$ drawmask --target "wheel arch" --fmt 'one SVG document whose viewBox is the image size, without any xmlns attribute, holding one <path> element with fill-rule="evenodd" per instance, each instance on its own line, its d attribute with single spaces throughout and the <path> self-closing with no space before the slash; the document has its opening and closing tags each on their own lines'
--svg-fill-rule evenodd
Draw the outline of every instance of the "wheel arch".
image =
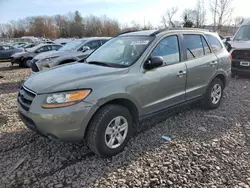
<svg viewBox="0 0 250 188">
<path fill-rule="evenodd" d="M 90 116 L 88 123 L 87 121 L 87 126 L 83 127 L 84 131 L 83 129 L 84 134 L 83 138 L 85 138 L 87 130 L 89 126 L 89 124 L 93 118 L 96 113 L 103 107 L 106 105 L 111 104 L 121 105 L 122 106 L 128 109 L 132 117 L 134 125 L 135 124 L 137 124 L 139 119 L 139 115 L 140 111 L 137 106 L 135 102 L 130 99 L 126 98 L 113 98 L 111 99 L 106 101 L 99 104 L 98 106 L 99 107 L 95 109 L 93 113 L 92 111 L 91 118 Z"/>
</svg>

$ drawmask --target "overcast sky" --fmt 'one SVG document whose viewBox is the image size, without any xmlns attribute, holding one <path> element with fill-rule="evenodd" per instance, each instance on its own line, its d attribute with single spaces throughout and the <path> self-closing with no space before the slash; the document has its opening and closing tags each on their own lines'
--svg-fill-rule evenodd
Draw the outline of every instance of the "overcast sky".
<svg viewBox="0 0 250 188">
<path fill-rule="evenodd" d="M 5 23 L 11 20 L 17 20 L 28 16 L 47 15 L 66 14 L 71 11 L 79 10 L 83 17 L 92 14 L 97 16 L 104 15 L 104 14 L 111 18 L 115 18 L 122 24 L 130 24 L 132 20 L 134 20 L 142 25 L 144 22 L 144 16 L 146 22 L 151 22 L 155 26 L 160 25 L 161 17 L 164 13 L 166 9 L 175 6 L 179 6 L 179 11 L 175 18 L 180 21 L 179 15 L 180 16 L 182 11 L 186 8 L 192 8 L 195 4 L 197 0 L 0 0 L 0 23 Z M 234 0 L 233 6 L 235 9 L 233 16 L 237 16 L 250 17 L 249 5 L 243 0 Z M 207 24 L 212 24 L 212 17 L 209 10 L 207 12 Z M 207 9 L 209 8 L 209 0 L 205 0 L 205 5 Z"/>
</svg>

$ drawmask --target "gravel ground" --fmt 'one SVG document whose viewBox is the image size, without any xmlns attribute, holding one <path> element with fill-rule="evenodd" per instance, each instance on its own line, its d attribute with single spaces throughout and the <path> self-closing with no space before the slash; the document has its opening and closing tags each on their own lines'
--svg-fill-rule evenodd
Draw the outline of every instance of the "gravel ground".
<svg viewBox="0 0 250 188">
<path fill-rule="evenodd" d="M 123 152 L 111 159 L 104 159 L 96 156 L 88 150 L 84 144 L 70 144 L 51 141 L 41 137 L 26 129 L 18 117 L 16 111 L 16 97 L 18 88 L 31 73 L 30 69 L 20 69 L 16 67 L 9 67 L 9 63 L 0 63 L 0 187 L 96 187 L 223 187 L 250 187 L 250 97 L 250 80 L 245 78 L 234 78 L 224 93 L 224 98 L 220 108 L 212 111 L 205 111 L 196 106 L 186 108 L 171 115 L 167 114 L 162 114 L 152 119 L 142 122 L 140 126 L 143 131 L 135 136 Z M 162 135 L 169 136 L 172 141 L 166 141 L 161 138 Z"/>
</svg>

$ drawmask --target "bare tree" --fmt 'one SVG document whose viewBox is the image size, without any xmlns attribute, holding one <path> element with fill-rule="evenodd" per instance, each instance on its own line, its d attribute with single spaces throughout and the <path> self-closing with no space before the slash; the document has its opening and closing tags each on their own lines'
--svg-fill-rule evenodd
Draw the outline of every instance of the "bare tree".
<svg viewBox="0 0 250 188">
<path fill-rule="evenodd" d="M 140 30 L 142 27 L 139 23 L 134 20 L 132 21 L 131 22 L 132 28 L 136 30 Z"/>
<path fill-rule="evenodd" d="M 183 21 L 184 22 L 189 21 L 193 23 L 194 26 L 196 22 L 196 11 L 193 9 L 185 9 L 182 14 L 181 16 Z"/>
<path fill-rule="evenodd" d="M 204 6 L 204 0 L 197 0 L 196 6 L 195 9 L 195 26 L 199 28 L 205 25 L 206 19 L 206 10 Z"/>
<path fill-rule="evenodd" d="M 231 16 L 233 12 L 232 4 L 233 0 L 210 0 L 210 10 L 214 18 L 214 25 L 217 26 L 217 30 L 220 30 L 223 25 L 227 23 L 230 19 Z"/>
<path fill-rule="evenodd" d="M 237 17 L 235 18 L 234 19 L 234 26 L 239 26 L 244 22 L 245 18 L 243 17 Z"/>
<path fill-rule="evenodd" d="M 41 16 L 29 17 L 16 21 L 11 21 L 5 24 L 0 24 L 0 37 L 21 37 L 26 35 L 40 37 L 47 37 L 51 38 L 60 37 L 72 37 L 95 36 L 113 36 L 120 32 L 121 28 L 119 22 L 104 15 L 99 17 L 91 15 L 86 17 L 81 16 L 80 12 L 77 11 L 73 13 L 69 13 L 65 15 L 47 16 Z M 152 28 L 152 26 L 149 22 L 144 28 Z M 134 26 L 138 27 L 142 29 L 141 25 L 134 22 Z"/>
<path fill-rule="evenodd" d="M 168 26 L 167 20 L 166 19 L 164 15 L 163 14 L 162 19 L 161 21 L 164 26 L 164 28 L 167 28 Z"/>
<path fill-rule="evenodd" d="M 162 16 L 162 23 L 163 23 L 165 28 L 170 27 L 175 27 L 175 24 L 173 20 L 174 14 L 175 16 L 178 11 L 178 7 L 172 7 L 171 9 L 167 9 L 166 12 L 166 14 Z"/>
</svg>

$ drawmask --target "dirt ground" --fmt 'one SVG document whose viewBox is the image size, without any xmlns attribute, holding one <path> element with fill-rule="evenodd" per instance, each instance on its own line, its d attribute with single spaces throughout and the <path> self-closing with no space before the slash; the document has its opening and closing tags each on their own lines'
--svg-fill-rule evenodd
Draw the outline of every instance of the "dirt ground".
<svg viewBox="0 0 250 188">
<path fill-rule="evenodd" d="M 10 63 L 0 63 L 0 187 L 59 187 L 188 187 L 250 187 L 250 78 L 233 78 L 226 89 L 220 108 L 212 111 L 201 110 L 199 106 L 189 107 L 175 113 L 171 116 L 165 113 L 141 123 L 140 126 L 144 131 L 133 137 L 124 151 L 111 159 L 104 159 L 94 155 L 84 144 L 71 144 L 52 141 L 41 137 L 26 128 L 17 115 L 16 98 L 18 89 L 31 73 L 30 69 L 25 69 L 10 65 Z M 172 141 L 166 141 L 161 138 L 162 135 L 169 136 Z"/>
</svg>

